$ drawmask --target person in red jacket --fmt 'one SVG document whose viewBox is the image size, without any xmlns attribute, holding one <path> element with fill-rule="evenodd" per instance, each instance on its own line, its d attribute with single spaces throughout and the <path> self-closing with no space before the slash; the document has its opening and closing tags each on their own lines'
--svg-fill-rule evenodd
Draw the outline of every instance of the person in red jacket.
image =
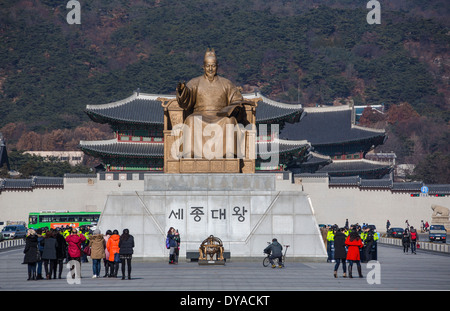
<svg viewBox="0 0 450 311">
<path fill-rule="evenodd" d="M 361 266 L 360 261 L 360 250 L 363 246 L 362 240 L 361 239 L 359 235 L 356 231 L 351 231 L 350 235 L 346 238 L 345 244 L 348 248 L 346 260 L 350 263 L 348 268 L 349 272 L 349 277 L 352 278 L 352 270 L 353 264 L 355 261 L 357 266 L 359 277 L 362 278 Z"/>
<path fill-rule="evenodd" d="M 75 260 L 80 261 L 81 255 L 81 245 L 86 239 L 84 235 L 80 234 L 78 234 L 78 231 L 74 228 L 73 227 L 71 233 L 66 239 L 66 241 L 68 245 L 68 250 L 69 260 Z"/>
<path fill-rule="evenodd" d="M 86 239 L 84 235 L 80 234 L 79 235 L 77 229 L 73 227 L 70 235 L 66 237 L 68 256 L 69 261 L 74 260 L 78 261 L 80 266 L 79 267 L 81 268 L 81 255 L 82 257 L 81 249 L 81 245 Z M 80 279 L 81 277 L 81 269 L 80 271 Z"/>
</svg>

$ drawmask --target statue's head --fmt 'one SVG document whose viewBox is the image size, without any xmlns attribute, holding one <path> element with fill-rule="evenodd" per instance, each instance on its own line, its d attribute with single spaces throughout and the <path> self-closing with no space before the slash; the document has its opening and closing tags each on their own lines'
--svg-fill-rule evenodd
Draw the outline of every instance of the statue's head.
<svg viewBox="0 0 450 311">
<path fill-rule="evenodd" d="M 217 60 L 214 49 L 209 50 L 211 49 L 208 48 L 205 54 L 203 68 L 205 73 L 208 78 L 208 79 L 212 80 L 217 73 Z"/>
</svg>

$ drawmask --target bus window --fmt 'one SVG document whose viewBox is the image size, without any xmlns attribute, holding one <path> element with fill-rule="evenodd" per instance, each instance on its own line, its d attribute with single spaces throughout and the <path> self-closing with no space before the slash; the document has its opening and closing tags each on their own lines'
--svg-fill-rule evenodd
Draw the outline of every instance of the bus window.
<svg viewBox="0 0 450 311">
<path fill-rule="evenodd" d="M 33 215 L 29 217 L 29 224 L 37 224 L 37 215 Z"/>
<path fill-rule="evenodd" d="M 41 214 L 39 222 L 42 223 L 50 222 L 51 221 L 49 216 L 42 216 Z"/>
</svg>

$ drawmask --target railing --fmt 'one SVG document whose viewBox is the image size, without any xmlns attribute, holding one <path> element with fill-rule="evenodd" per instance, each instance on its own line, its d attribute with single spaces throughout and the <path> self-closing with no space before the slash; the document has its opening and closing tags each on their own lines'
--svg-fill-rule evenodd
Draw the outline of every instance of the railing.
<svg viewBox="0 0 450 311">
<path fill-rule="evenodd" d="M 427 250 L 446 253 L 450 253 L 450 245 L 449 245 L 445 243 L 435 243 L 431 242 L 417 241 L 417 243 L 421 246 L 416 248 L 419 250 Z M 382 237 L 380 238 L 379 239 L 379 243 L 392 245 L 401 246 L 402 246 L 402 239 L 400 238 L 386 238 Z"/>
<path fill-rule="evenodd" d="M 25 245 L 25 243 L 24 239 L 20 238 L 22 239 L 3 240 L 5 241 L 0 242 L 0 249 L 4 249 L 17 246 Z"/>
</svg>

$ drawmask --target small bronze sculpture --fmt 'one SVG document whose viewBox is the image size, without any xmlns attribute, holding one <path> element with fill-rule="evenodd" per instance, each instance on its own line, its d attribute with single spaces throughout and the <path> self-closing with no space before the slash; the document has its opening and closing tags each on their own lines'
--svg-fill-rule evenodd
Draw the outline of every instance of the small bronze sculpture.
<svg viewBox="0 0 450 311">
<path fill-rule="evenodd" d="M 224 253 L 223 243 L 222 243 L 221 239 L 218 238 L 211 235 L 209 237 L 202 242 L 199 248 L 199 261 L 204 260 L 208 260 L 207 256 L 208 257 L 209 255 L 210 259 L 209 260 L 214 260 L 214 254 L 216 257 L 215 261 L 216 260 L 220 261 L 224 261 L 223 253 Z"/>
</svg>

